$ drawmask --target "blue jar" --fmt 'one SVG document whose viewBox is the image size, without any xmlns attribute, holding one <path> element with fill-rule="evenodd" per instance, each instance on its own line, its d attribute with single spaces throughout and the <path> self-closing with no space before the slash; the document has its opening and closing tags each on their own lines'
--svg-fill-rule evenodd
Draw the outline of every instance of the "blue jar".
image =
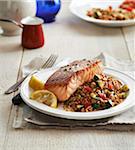
<svg viewBox="0 0 135 150">
<path fill-rule="evenodd" d="M 37 11 L 36 16 L 41 18 L 43 19 L 45 23 L 49 23 L 55 21 L 55 18 L 61 7 L 61 1 L 59 0 L 37 0 Z"/>
</svg>

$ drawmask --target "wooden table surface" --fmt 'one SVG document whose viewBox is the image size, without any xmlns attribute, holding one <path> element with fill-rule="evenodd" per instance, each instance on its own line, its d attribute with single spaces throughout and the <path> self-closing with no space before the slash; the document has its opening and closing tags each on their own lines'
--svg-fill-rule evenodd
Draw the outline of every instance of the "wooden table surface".
<svg viewBox="0 0 135 150">
<path fill-rule="evenodd" d="M 11 85 L 16 82 L 20 75 L 20 70 L 23 65 L 28 63 L 32 59 L 37 56 L 41 55 L 47 57 L 52 53 L 59 53 L 59 60 L 63 58 L 70 57 L 77 59 L 78 58 L 84 58 L 86 57 L 91 58 L 101 53 L 101 52 L 105 52 L 117 58 L 125 60 L 130 59 L 135 60 L 135 27 L 115 28 L 107 28 L 98 26 L 85 22 L 74 16 L 70 13 L 68 8 L 69 2 L 67 1 L 63 1 L 61 10 L 58 16 L 56 22 L 49 24 L 44 24 L 44 30 L 46 42 L 44 47 L 40 48 L 41 49 L 29 50 L 23 49 L 20 45 L 21 36 L 12 37 L 8 37 L 0 36 L 0 103 L 0 150 L 55 150 L 53 149 L 63 150 L 67 149 L 68 150 L 89 150 L 87 149 L 96 150 L 135 150 L 135 133 L 131 132 L 98 131 L 96 130 L 52 130 L 48 129 L 44 130 L 32 130 L 28 129 L 22 130 L 16 130 L 12 128 L 12 121 L 13 117 L 11 99 L 14 94 L 12 94 L 7 96 L 3 94 L 6 89 Z"/>
</svg>

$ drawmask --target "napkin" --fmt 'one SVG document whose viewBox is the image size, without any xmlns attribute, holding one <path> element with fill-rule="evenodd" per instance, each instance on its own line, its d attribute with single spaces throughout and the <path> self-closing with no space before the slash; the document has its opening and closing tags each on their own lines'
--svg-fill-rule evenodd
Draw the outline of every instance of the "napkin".
<svg viewBox="0 0 135 150">
<path fill-rule="evenodd" d="M 69 129 L 96 129 L 115 130 L 122 131 L 135 130 L 135 106 L 133 107 L 129 110 L 119 115 L 112 117 L 104 119 L 92 120 L 85 120 L 87 121 L 79 120 L 71 120 L 59 118 L 43 114 L 35 110 L 34 110 L 25 104 L 23 104 L 19 106 L 14 106 L 14 111 L 13 128 L 38 128 L 43 129 L 50 128 Z M 135 78 L 135 62 L 129 61 L 124 61 L 116 59 L 109 55 L 105 53 L 101 53 L 100 55 L 96 57 L 102 60 L 105 66 L 113 67 L 116 69 L 121 70 L 125 72 Z M 22 72 L 24 76 L 37 67 L 40 67 L 37 65 L 41 64 L 40 65 L 45 61 L 45 58 L 41 57 L 36 57 L 38 58 L 33 59 L 30 63 L 22 68 Z M 71 60 L 71 59 L 67 58 L 69 59 L 65 59 L 53 67 L 60 67 L 60 66 L 68 64 Z"/>
</svg>

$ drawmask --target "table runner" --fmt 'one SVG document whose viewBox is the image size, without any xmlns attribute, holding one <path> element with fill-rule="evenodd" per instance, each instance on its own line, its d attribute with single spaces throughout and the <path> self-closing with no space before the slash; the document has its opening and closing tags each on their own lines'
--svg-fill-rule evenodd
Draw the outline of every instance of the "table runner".
<svg viewBox="0 0 135 150">
<path fill-rule="evenodd" d="M 14 116 L 13 123 L 13 128 L 35 128 L 46 129 L 50 128 L 61 129 L 102 129 L 111 130 L 126 131 L 130 130 L 135 131 L 135 106 L 133 107 L 129 110 L 121 114 L 114 117 L 89 121 L 70 120 L 54 117 L 40 113 L 35 110 L 32 109 L 24 103 L 19 106 L 14 106 L 13 109 Z M 135 63 L 131 61 L 124 61 L 118 60 L 110 56 L 105 53 L 101 53 L 100 55 L 95 58 L 97 58 L 101 59 L 106 66 L 114 67 L 116 69 L 121 70 L 125 72 L 135 78 Z M 36 69 L 36 67 L 40 67 L 38 65 L 43 63 L 45 58 L 41 57 L 40 57 L 33 59 L 29 64 L 23 67 L 22 71 L 23 75 L 26 75 L 31 70 Z M 60 63 L 59 64 L 60 67 L 63 63 L 67 63 L 70 59 L 66 59 Z"/>
</svg>

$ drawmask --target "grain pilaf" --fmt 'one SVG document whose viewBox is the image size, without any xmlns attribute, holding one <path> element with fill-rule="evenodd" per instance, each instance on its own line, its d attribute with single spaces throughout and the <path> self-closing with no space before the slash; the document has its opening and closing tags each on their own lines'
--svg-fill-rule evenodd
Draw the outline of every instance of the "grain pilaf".
<svg viewBox="0 0 135 150">
<path fill-rule="evenodd" d="M 90 112 L 94 111 L 107 109 L 111 107 L 113 107 L 121 103 L 125 100 L 128 95 L 129 91 L 129 89 L 127 85 L 123 85 L 120 81 L 111 76 L 103 75 L 95 75 L 91 82 L 87 82 L 78 88 L 75 92 L 64 104 L 64 109 L 68 111 L 83 112 Z"/>
</svg>

